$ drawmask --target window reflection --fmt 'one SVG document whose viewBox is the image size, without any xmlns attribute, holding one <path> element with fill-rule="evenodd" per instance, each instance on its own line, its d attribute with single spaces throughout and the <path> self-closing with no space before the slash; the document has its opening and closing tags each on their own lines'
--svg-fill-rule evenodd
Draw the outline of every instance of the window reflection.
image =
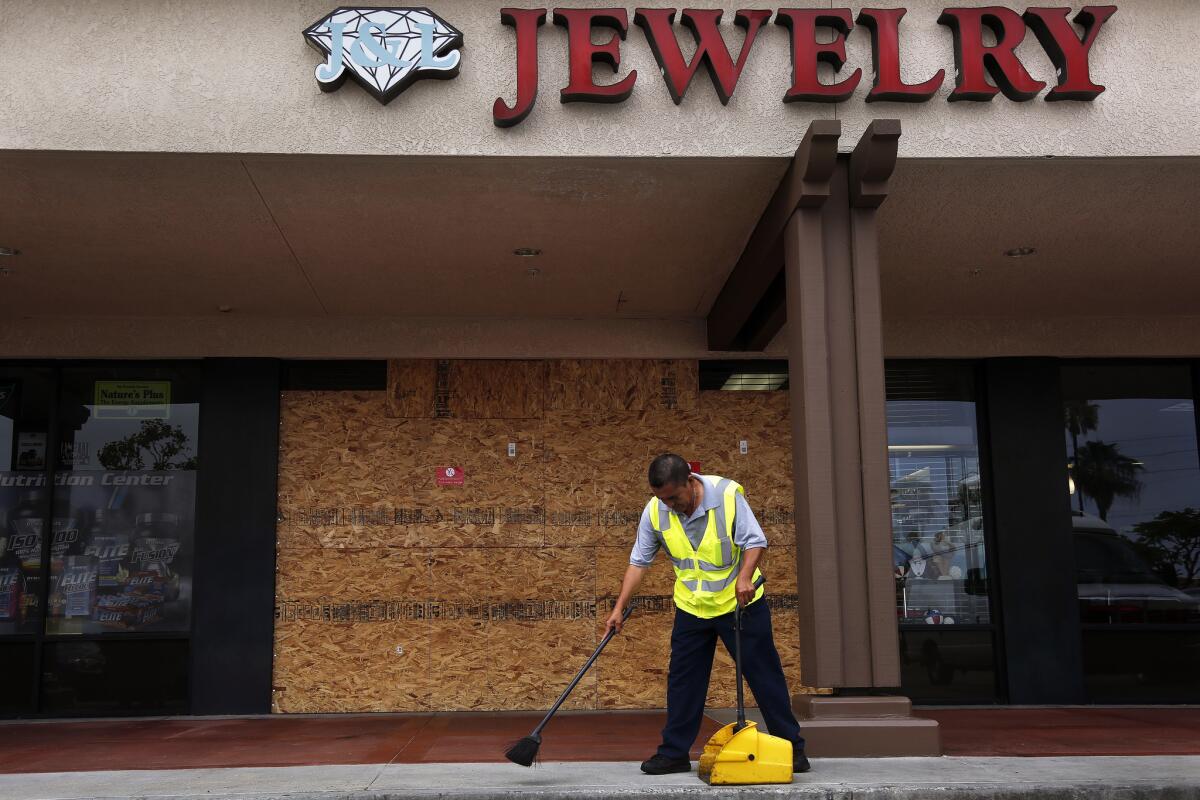
<svg viewBox="0 0 1200 800">
<path fill-rule="evenodd" d="M 909 696 L 923 701 L 993 702 L 996 697 L 994 631 L 963 626 L 991 625 L 973 373 L 970 367 L 951 363 L 892 362 L 886 366 L 889 467 L 893 534 L 893 558 L 903 686 Z"/>
<path fill-rule="evenodd" d="M 1081 622 L 1091 624 L 1200 623 L 1200 464 L 1197 460 L 1195 413 L 1191 396 L 1190 372 L 1184 365 L 1064 367 L 1065 430 Z"/>
<path fill-rule="evenodd" d="M 191 570 L 198 440 L 199 390 L 187 371 L 141 367 L 133 369 L 64 369 L 60 420 L 61 440 L 55 498 L 56 535 L 51 548 L 51 580 L 47 632 L 58 634 L 101 634 L 127 632 L 185 632 L 190 628 Z"/>
<path fill-rule="evenodd" d="M 30 368 L 0 368 L 0 636 L 35 633 L 39 630 L 42 613 L 41 604 L 43 535 L 49 510 L 49 495 L 46 476 L 51 377 L 48 371 Z"/>
<path fill-rule="evenodd" d="M 1200 670 L 1200 480 L 1191 372 L 1187 366 L 1168 364 L 1118 365 L 1072 365 L 1063 368 L 1064 438 L 1069 480 L 1079 615 L 1082 628 L 1085 681 L 1091 699 L 1098 702 L 1185 701 L 1200 698 L 1196 677 Z"/>
<path fill-rule="evenodd" d="M 893 532 L 893 562 L 897 585 L 897 612 L 902 624 L 990 624 L 980 471 L 973 392 L 969 372 L 961 373 L 954 366 L 888 366 L 889 465 Z"/>
</svg>

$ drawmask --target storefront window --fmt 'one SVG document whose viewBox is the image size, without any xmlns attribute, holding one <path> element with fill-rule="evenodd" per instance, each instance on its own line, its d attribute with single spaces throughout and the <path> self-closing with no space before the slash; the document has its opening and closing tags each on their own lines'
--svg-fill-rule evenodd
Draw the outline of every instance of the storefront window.
<svg viewBox="0 0 1200 800">
<path fill-rule="evenodd" d="M 183 370 L 149 368 L 63 369 L 59 421 L 59 449 L 56 475 L 47 628 L 49 634 L 182 633 L 190 629 L 195 495 L 198 460 L 199 387 L 196 379 Z"/>
<path fill-rule="evenodd" d="M 979 449 L 977 435 L 974 379 L 971 367 L 950 363 L 895 363 L 887 364 L 887 408 L 893 539 L 893 562 L 905 688 L 916 698 L 991 701 L 995 695 L 995 675 Z"/>
<path fill-rule="evenodd" d="M 49 509 L 47 478 L 48 423 L 52 383 L 50 371 L 25 368 L 0 368 L 0 523 L 0 637 L 39 632 L 42 615 L 43 537 Z"/>
<path fill-rule="evenodd" d="M 1064 433 L 1080 617 L 1083 630 L 1086 681 L 1094 700 L 1154 699 L 1160 693 L 1180 699 L 1173 686 L 1191 685 L 1190 696 L 1198 696 L 1194 678 L 1200 671 L 1200 469 L 1191 370 L 1187 365 L 1109 365 L 1064 366 L 1063 371 Z"/>
</svg>

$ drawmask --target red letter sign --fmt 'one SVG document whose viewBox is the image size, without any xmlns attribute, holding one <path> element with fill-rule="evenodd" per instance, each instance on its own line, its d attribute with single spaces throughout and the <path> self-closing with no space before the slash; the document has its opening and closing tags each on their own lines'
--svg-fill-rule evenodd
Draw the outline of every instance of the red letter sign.
<svg viewBox="0 0 1200 800">
<path fill-rule="evenodd" d="M 643 28 L 650 46 L 662 70 L 670 93 L 675 104 L 680 104 L 693 77 L 701 63 L 705 64 L 722 104 L 727 104 L 733 93 L 759 29 L 770 17 L 771 12 L 766 10 L 737 10 L 734 23 L 746 31 L 743 45 L 736 64 L 732 62 L 725 43 L 718 27 L 721 17 L 721 10 L 706 10 L 684 9 L 681 16 L 681 24 L 690 29 L 696 41 L 697 47 L 690 65 L 685 62 L 673 29 L 675 9 L 650 9 L 640 8 L 635 10 L 635 23 Z"/>
<path fill-rule="evenodd" d="M 1074 19 L 1085 31 L 1081 40 L 1066 19 L 1069 8 L 1029 8 L 1022 18 L 1035 35 L 1057 69 L 1058 85 L 1044 98 L 1048 101 L 1073 100 L 1092 100 L 1104 91 L 1104 87 L 1093 83 L 1090 78 L 1088 57 L 1093 43 L 1103 25 L 1118 9 L 1114 6 L 1085 6 Z"/>
<path fill-rule="evenodd" d="M 537 30 L 546 20 L 546 9 L 529 9 L 501 8 L 501 19 L 504 24 L 515 28 L 517 51 L 517 101 L 511 109 L 501 98 L 497 98 L 493 106 L 494 123 L 501 127 L 509 127 L 520 123 L 532 110 L 536 101 L 538 78 Z"/>
<path fill-rule="evenodd" d="M 1025 24 L 1017 13 L 1004 7 L 991 6 L 978 8 L 947 8 L 938 19 L 938 23 L 950 27 L 954 36 L 957 77 L 957 87 L 948 98 L 951 102 L 964 100 L 989 101 L 1001 90 L 1010 100 L 1023 101 L 1032 99 L 1046 84 L 1031 77 L 1013 51 L 1025 37 Z M 982 28 L 986 25 L 995 34 L 997 45 L 989 47 L 984 45 Z M 999 89 L 987 82 L 985 72 L 993 78 Z"/>
<path fill-rule="evenodd" d="M 901 78 L 898 28 L 900 21 L 907 12 L 904 8 L 889 9 L 861 9 L 856 24 L 870 29 L 875 72 L 873 88 L 866 98 L 866 102 L 884 101 L 907 102 L 927 102 L 939 89 L 944 79 L 945 71 L 941 70 L 932 78 L 922 83 L 913 85 L 905 84 Z"/>
<path fill-rule="evenodd" d="M 608 63 L 616 74 L 620 64 L 620 41 L 626 37 L 628 19 L 626 9 L 569 9 L 555 8 L 554 13 L 554 24 L 567 27 L 569 44 L 569 85 L 560 91 L 561 103 L 580 101 L 617 103 L 626 100 L 633 90 L 637 75 L 636 70 L 616 84 L 599 86 L 592 81 L 592 67 L 595 62 Z M 593 44 L 591 37 L 592 28 L 597 26 L 612 28 L 615 32 L 604 44 Z"/>
<path fill-rule="evenodd" d="M 853 24 L 850 10 L 845 8 L 833 9 L 781 9 L 775 23 L 787 27 L 791 33 L 792 45 L 793 77 L 792 86 L 783 98 L 784 102 L 810 101 L 821 102 L 840 102 L 849 99 L 861 79 L 862 70 L 858 69 L 848 78 L 834 85 L 822 84 L 818 78 L 818 62 L 830 63 L 837 72 L 845 64 L 845 38 Z M 828 27 L 835 30 L 833 42 L 819 43 L 816 39 L 816 27 Z"/>
</svg>

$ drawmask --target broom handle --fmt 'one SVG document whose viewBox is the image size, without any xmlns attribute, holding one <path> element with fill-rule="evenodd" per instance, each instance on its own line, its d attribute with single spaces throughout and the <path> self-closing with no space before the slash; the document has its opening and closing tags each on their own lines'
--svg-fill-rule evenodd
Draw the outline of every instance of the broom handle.
<svg viewBox="0 0 1200 800">
<path fill-rule="evenodd" d="M 735 617 L 734 625 L 735 631 L 735 666 L 737 693 L 737 724 L 734 730 L 739 731 L 746 726 L 741 660 L 741 644 L 740 639 L 742 606 L 737 602 L 734 613 Z M 765 577 L 761 576 L 754 582 L 755 591 L 765 583 Z"/>
<path fill-rule="evenodd" d="M 599 656 L 604 648 L 618 631 L 615 627 L 608 632 L 594 652 L 560 696 L 546 715 L 533 731 L 531 736 L 537 736 L 549 721 Z M 632 611 L 632 606 L 625 606 L 622 617 L 622 624 L 628 619 Z"/>
</svg>

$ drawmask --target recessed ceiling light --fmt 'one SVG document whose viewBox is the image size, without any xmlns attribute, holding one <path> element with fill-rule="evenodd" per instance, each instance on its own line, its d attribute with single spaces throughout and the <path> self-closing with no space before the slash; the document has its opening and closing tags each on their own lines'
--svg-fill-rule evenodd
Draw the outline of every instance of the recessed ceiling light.
<svg viewBox="0 0 1200 800">
<path fill-rule="evenodd" d="M 4 247 L 0 247 L 0 256 L 16 256 L 20 255 L 20 250 L 13 248 Z"/>
<path fill-rule="evenodd" d="M 1007 250 L 1003 254 L 1008 257 L 1015 258 L 1027 257 L 1036 254 L 1036 248 L 1025 246 L 1027 247 L 1019 247 Z"/>
<path fill-rule="evenodd" d="M 224 313 L 229 313 L 233 310 L 232 306 L 226 305 L 220 305 L 218 308 L 219 312 Z"/>
<path fill-rule="evenodd" d="M 520 257 L 534 257 L 538 256 L 543 252 L 537 248 L 521 247 L 513 250 L 513 254 Z"/>
</svg>

